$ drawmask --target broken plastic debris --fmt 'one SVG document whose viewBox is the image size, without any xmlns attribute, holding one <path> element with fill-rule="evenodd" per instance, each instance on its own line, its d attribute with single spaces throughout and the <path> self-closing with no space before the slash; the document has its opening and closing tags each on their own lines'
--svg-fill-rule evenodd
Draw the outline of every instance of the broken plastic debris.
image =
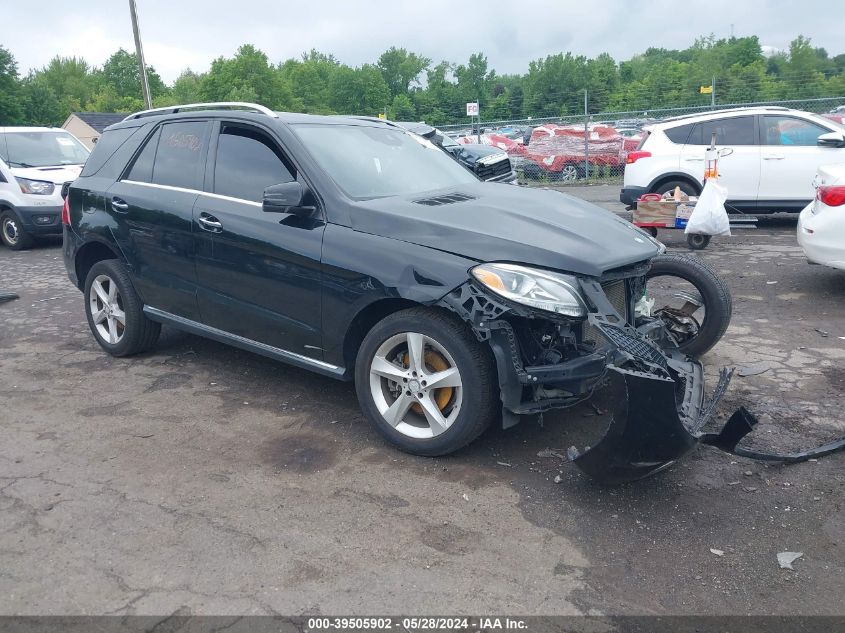
<svg viewBox="0 0 845 633">
<path fill-rule="evenodd" d="M 785 569 L 794 570 L 792 563 L 803 556 L 803 552 L 791 552 L 787 551 L 777 553 L 777 558 L 779 565 L 781 569 Z"/>
<path fill-rule="evenodd" d="M 752 366 L 740 368 L 737 372 L 738 375 L 742 377 L 758 375 L 763 373 L 769 370 L 771 368 L 767 365 L 755 365 L 757 366 Z"/>
<path fill-rule="evenodd" d="M 721 557 L 724 556 L 724 551 L 719 549 L 711 548 L 710 547 L 710 552 L 717 556 Z"/>
</svg>

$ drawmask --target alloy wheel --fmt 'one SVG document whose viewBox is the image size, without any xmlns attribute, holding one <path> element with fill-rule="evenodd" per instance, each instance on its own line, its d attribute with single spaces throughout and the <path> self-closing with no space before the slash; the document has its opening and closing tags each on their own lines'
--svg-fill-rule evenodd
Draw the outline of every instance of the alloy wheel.
<svg viewBox="0 0 845 633">
<path fill-rule="evenodd" d="M 92 283 L 89 294 L 89 304 L 92 321 L 99 336 L 106 342 L 112 345 L 119 343 L 125 334 L 126 320 L 122 297 L 116 284 L 108 275 L 98 275 Z"/>
<path fill-rule="evenodd" d="M 463 384 L 460 372 L 451 354 L 432 337 L 420 333 L 406 332 L 392 336 L 379 346 L 370 364 L 370 389 L 373 400 L 384 420 L 399 432 L 409 437 L 421 439 L 432 438 L 444 432 L 452 425 L 459 414 L 463 397 Z"/>
<path fill-rule="evenodd" d="M 572 165 L 565 165 L 560 174 L 560 180 L 563 182 L 572 182 L 578 180 L 578 170 L 576 166 Z"/>
</svg>

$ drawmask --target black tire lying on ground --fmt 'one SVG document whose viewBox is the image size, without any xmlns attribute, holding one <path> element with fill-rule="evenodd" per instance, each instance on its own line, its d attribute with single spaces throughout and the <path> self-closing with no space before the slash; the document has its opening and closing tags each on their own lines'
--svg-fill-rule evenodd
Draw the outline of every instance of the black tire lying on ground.
<svg viewBox="0 0 845 633">
<path fill-rule="evenodd" d="M 681 351 L 693 357 L 699 357 L 711 349 L 721 338 L 729 326 L 732 313 L 732 300 L 730 290 L 725 281 L 706 263 L 694 256 L 679 254 L 663 254 L 655 257 L 652 261 L 651 269 L 647 274 L 647 279 L 663 276 L 681 278 L 694 286 L 704 301 L 705 315 L 698 334 L 678 347 Z"/>
</svg>

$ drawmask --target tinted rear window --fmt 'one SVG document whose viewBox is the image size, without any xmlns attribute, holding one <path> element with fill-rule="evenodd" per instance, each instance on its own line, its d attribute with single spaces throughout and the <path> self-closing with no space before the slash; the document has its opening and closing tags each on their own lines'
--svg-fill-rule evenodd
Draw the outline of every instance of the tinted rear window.
<svg viewBox="0 0 845 633">
<path fill-rule="evenodd" d="M 130 127 L 106 131 L 101 135 L 99 139 L 87 160 L 81 174 L 82 177 L 90 176 L 98 172 L 100 169 L 111 157 L 132 135 L 139 128 L 135 127 Z"/>
<path fill-rule="evenodd" d="M 738 116 L 696 123 L 687 143 L 694 145 L 710 145 L 713 132 L 716 132 L 716 145 L 755 145 L 755 129 L 754 116 Z"/>
<path fill-rule="evenodd" d="M 152 182 L 158 184 L 193 189 L 200 189 L 200 168 L 204 163 L 206 122 L 189 121 L 164 124 L 161 129 L 152 175 Z"/>
</svg>

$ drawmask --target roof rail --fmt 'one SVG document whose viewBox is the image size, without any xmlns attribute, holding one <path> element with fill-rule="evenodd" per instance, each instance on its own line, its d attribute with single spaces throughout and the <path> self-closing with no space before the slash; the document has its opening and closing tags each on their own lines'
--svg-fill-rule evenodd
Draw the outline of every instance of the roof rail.
<svg viewBox="0 0 845 633">
<path fill-rule="evenodd" d="M 150 109 L 134 113 L 124 118 L 122 122 L 152 115 L 168 113 L 173 114 L 186 110 L 192 109 L 196 110 L 201 109 L 221 109 L 225 108 L 238 109 L 245 109 L 258 112 L 274 118 L 278 118 L 278 114 L 264 106 L 258 104 L 243 102 L 210 102 L 208 103 L 201 103 L 170 106 Z"/>
<path fill-rule="evenodd" d="M 751 109 L 755 109 L 771 111 L 787 111 L 791 109 L 783 106 L 759 106 L 749 105 L 738 107 L 719 109 L 719 108 L 670 117 L 662 119 L 658 122 L 672 122 L 694 117 L 710 115 L 745 111 Z"/>
</svg>

